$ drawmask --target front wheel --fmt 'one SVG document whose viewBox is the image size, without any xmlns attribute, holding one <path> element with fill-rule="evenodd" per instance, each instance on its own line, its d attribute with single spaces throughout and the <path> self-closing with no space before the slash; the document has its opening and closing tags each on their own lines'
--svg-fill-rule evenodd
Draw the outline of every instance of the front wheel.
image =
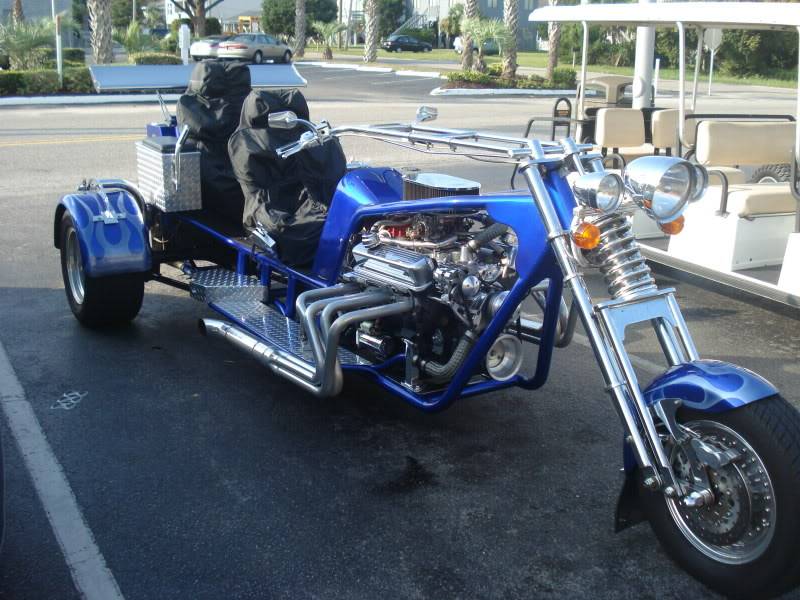
<svg viewBox="0 0 800 600">
<path fill-rule="evenodd" d="M 690 509 L 678 500 L 667 498 L 661 493 L 642 491 L 643 507 L 655 533 L 673 560 L 700 581 L 716 591 L 731 597 L 764 598 L 780 595 L 800 583 L 800 555 L 797 551 L 797 541 L 800 537 L 800 413 L 780 396 L 774 396 L 728 412 L 713 414 L 681 409 L 678 420 L 715 449 L 723 453 L 731 450 L 736 458 L 717 471 L 709 468 L 708 475 L 714 495 L 714 504 Z M 689 466 L 683 451 L 675 446 L 670 452 L 677 477 L 689 478 Z"/>
<path fill-rule="evenodd" d="M 253 56 L 253 63 L 257 65 L 259 65 L 263 63 L 263 55 L 261 51 L 256 51 Z"/>
<path fill-rule="evenodd" d="M 292 58 L 292 54 L 291 52 L 287 50 L 283 55 L 282 59 L 282 63 L 287 64 L 291 62 Z"/>
<path fill-rule="evenodd" d="M 121 274 L 102 277 L 92 277 L 85 273 L 79 238 L 74 222 L 69 213 L 65 212 L 61 220 L 60 233 L 60 245 L 62 276 L 69 305 L 77 320 L 88 327 L 98 327 L 118 325 L 129 322 L 135 318 L 141 308 L 144 292 L 144 276 L 140 273 Z"/>
</svg>

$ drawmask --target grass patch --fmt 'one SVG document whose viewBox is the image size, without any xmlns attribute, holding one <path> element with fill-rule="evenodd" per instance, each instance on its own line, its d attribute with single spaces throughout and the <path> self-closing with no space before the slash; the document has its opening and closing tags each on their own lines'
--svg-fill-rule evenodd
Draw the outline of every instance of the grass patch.
<svg viewBox="0 0 800 600">
<path fill-rule="evenodd" d="M 746 85 L 755 85 L 786 88 L 794 88 L 797 84 L 797 71 L 787 71 L 779 77 L 771 76 L 766 77 L 754 76 L 736 76 L 715 72 L 713 82 Z M 460 56 L 451 49 L 435 49 L 430 52 L 415 53 L 411 52 L 393 53 L 380 49 L 378 53 L 378 60 L 389 58 L 411 59 L 422 62 L 440 62 L 455 70 L 460 68 Z M 518 66 L 539 69 L 546 69 L 547 52 L 518 52 Z M 592 64 L 587 67 L 589 71 L 633 76 L 633 67 L 617 67 L 610 65 Z M 334 59 L 340 56 L 350 58 L 363 56 L 363 46 L 354 46 L 347 50 L 333 48 Z M 678 70 L 661 68 L 660 80 L 678 81 Z M 486 65 L 500 64 L 503 58 L 499 56 L 485 56 Z M 693 65 L 687 65 L 687 82 L 691 82 L 693 75 Z M 704 72 L 700 78 L 701 82 L 707 82 L 708 75 Z M 314 52 L 314 48 L 310 47 L 308 52 Z M 579 63 L 574 69 L 580 70 Z M 395 69 L 398 64 L 391 64 Z"/>
</svg>

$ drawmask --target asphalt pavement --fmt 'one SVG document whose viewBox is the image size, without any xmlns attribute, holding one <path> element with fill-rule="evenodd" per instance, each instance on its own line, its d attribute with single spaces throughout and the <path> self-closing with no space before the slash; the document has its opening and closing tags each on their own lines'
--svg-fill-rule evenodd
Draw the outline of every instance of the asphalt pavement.
<svg viewBox="0 0 800 600">
<path fill-rule="evenodd" d="M 424 415 L 366 381 L 351 376 L 339 398 L 319 400 L 271 374 L 237 351 L 199 336 L 196 320 L 213 312 L 178 291 L 149 283 L 142 312 L 131 327 L 98 333 L 78 326 L 65 301 L 51 219 L 57 198 L 87 176 L 135 177 L 133 141 L 142 136 L 144 123 L 159 118 L 158 106 L 0 109 L 0 340 L 100 554 L 121 595 L 129 599 L 170 598 L 712 598 L 710 593 L 669 561 L 646 524 L 614 535 L 613 512 L 619 487 L 622 431 L 584 337 L 556 354 L 549 382 L 538 392 L 509 390 L 458 402 L 443 414 Z M 678 280 L 660 279 L 662 285 L 675 287 L 701 355 L 744 365 L 770 378 L 795 405 L 800 405 L 800 321 Z M 74 578 L 81 561 L 67 561 L 69 542 L 56 536 L 29 474 L 30 455 L 24 460 L 5 425 L 7 530 L 0 566 L 0 597 L 33 599 L 80 597 Z M 304 67 L 312 116 L 337 123 L 408 120 L 438 81 Z M 521 132 L 530 115 L 548 113 L 549 102 L 518 99 L 437 99 L 443 124 Z M 359 140 L 346 143 L 348 156 L 392 165 L 415 165 L 478 178 L 491 190 L 506 186 L 508 170 L 456 159 L 452 162 Z M 628 339 L 643 380 L 656 374 L 660 354 L 654 340 L 638 329 Z"/>
</svg>

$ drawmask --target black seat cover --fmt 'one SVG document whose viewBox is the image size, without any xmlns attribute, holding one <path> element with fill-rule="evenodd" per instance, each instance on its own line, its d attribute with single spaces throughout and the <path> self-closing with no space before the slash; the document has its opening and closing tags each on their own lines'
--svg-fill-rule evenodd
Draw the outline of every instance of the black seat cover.
<svg viewBox="0 0 800 600">
<path fill-rule="evenodd" d="M 286 159 L 280 159 L 274 151 L 279 147 L 297 140 L 306 129 L 299 127 L 292 130 L 271 129 L 268 125 L 268 114 L 290 109 L 303 119 L 309 119 L 308 106 L 302 94 L 297 90 L 272 92 L 254 91 L 247 97 L 242 111 L 240 127 L 230 138 L 229 151 L 234 171 L 245 195 L 244 228 L 252 229 L 259 225 L 265 228 L 276 241 L 281 258 L 288 264 L 298 266 L 310 263 L 313 259 L 331 200 L 339 181 L 346 171 L 346 160 L 338 140 L 332 139 L 320 146 L 308 149 Z"/>
<path fill-rule="evenodd" d="M 177 103 L 177 118 L 180 129 L 186 124 L 189 128 L 189 139 L 201 153 L 201 178 L 203 207 L 237 223 L 241 221 L 244 203 L 244 196 L 233 172 L 227 148 L 228 139 L 238 126 L 242 106 L 251 89 L 249 67 L 245 63 L 208 60 L 196 64 L 193 70 L 188 88 Z"/>
</svg>

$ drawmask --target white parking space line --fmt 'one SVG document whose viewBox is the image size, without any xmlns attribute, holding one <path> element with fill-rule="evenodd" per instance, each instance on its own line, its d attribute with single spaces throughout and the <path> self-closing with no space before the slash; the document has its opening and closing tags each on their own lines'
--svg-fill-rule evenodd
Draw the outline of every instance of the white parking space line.
<svg viewBox="0 0 800 600">
<path fill-rule="evenodd" d="M 3 346 L 0 343 L 0 401 L 14 439 L 32 479 L 35 488 L 65 559 L 75 585 L 82 597 L 88 600 L 121 600 L 123 596 L 113 575 L 109 570 L 77 503 L 75 496 L 30 404 L 27 400 Z"/>
</svg>

